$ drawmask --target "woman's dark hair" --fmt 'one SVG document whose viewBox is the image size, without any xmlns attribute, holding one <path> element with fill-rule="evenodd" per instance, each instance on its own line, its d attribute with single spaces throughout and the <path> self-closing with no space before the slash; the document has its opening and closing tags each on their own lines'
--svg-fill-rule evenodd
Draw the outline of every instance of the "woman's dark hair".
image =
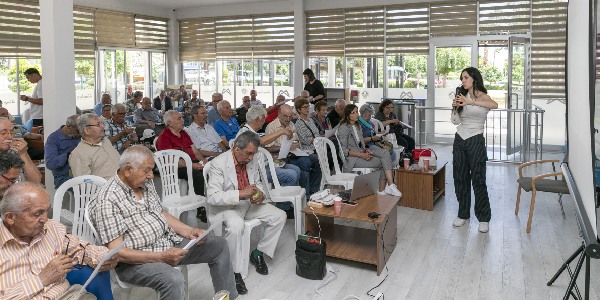
<svg viewBox="0 0 600 300">
<path fill-rule="evenodd" d="M 466 71 L 469 75 L 469 76 L 473 78 L 473 90 L 475 91 L 479 91 L 483 92 L 487 94 L 487 90 L 484 85 L 482 76 L 480 72 L 477 68 L 471 67 L 467 67 L 469 68 L 466 68 L 461 71 L 460 80 L 462 80 L 462 73 Z"/>
<path fill-rule="evenodd" d="M 352 104 L 349 104 L 345 106 L 343 114 L 344 114 L 341 121 L 342 125 L 344 123 L 350 123 L 348 119 L 349 117 L 349 116 L 354 109 L 357 109 L 358 111 L 358 107 L 356 105 Z"/>
<path fill-rule="evenodd" d="M 379 112 L 383 113 L 384 110 L 386 106 L 391 105 L 389 104 L 393 104 L 392 100 L 387 99 L 385 100 L 384 100 L 380 103 L 379 108 Z"/>
<path fill-rule="evenodd" d="M 308 68 L 303 71 L 303 75 L 305 75 L 307 76 L 309 80 L 308 80 L 309 82 L 315 80 L 316 78 L 314 72 L 313 73 L 312 69 Z"/>
<path fill-rule="evenodd" d="M 318 101 L 315 105 L 315 112 L 318 112 L 323 106 L 327 106 L 327 101 Z"/>
</svg>

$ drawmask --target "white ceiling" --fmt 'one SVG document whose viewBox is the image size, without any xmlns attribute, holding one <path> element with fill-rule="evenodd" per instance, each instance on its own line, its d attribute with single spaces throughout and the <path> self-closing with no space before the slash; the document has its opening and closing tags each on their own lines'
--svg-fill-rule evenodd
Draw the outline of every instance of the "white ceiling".
<svg viewBox="0 0 600 300">
<path fill-rule="evenodd" d="M 220 5 L 237 4 L 259 2 L 264 2 L 267 0 L 123 0 L 124 3 L 128 3 L 130 5 L 141 5 L 139 6 L 147 5 L 168 9 L 175 9 L 175 10 L 187 8 L 195 8 L 203 6 Z"/>
</svg>

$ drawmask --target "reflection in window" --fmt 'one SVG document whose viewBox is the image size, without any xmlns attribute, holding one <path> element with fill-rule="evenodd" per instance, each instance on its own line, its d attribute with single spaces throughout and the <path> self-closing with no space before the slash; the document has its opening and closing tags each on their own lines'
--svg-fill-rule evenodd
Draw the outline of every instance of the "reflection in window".
<svg viewBox="0 0 600 300">
<path fill-rule="evenodd" d="M 95 82 L 94 77 L 95 67 L 93 59 L 75 59 L 75 80 L 76 102 L 77 107 L 81 109 L 92 109 L 94 106 L 94 96 Z"/>
</svg>

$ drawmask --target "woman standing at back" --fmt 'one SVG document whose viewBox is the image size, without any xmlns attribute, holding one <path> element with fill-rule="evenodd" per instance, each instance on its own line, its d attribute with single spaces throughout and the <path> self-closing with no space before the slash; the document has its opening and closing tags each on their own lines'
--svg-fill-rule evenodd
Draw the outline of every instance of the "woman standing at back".
<svg viewBox="0 0 600 300">
<path fill-rule="evenodd" d="M 461 227 L 469 220 L 471 203 L 471 183 L 472 183 L 475 196 L 475 215 L 479 222 L 479 231 L 485 233 L 489 231 L 489 222 L 491 218 L 491 211 L 486 182 L 486 167 L 487 155 L 485 139 L 483 135 L 485 124 L 489 110 L 497 108 L 498 104 L 487 95 L 487 90 L 484 86 L 481 73 L 475 67 L 470 67 L 463 70 L 460 77 L 462 85 L 462 92 L 457 94 L 452 104 L 453 108 L 451 118 L 453 124 L 458 125 L 453 146 L 453 171 L 455 191 L 459 205 L 458 215 L 453 223 L 453 227 Z"/>
</svg>

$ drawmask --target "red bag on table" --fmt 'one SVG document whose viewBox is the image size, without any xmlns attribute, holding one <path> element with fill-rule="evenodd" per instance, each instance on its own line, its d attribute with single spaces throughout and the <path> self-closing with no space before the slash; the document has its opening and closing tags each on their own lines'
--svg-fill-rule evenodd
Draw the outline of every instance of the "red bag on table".
<svg viewBox="0 0 600 300">
<path fill-rule="evenodd" d="M 432 150 L 429 148 L 416 148 L 412 150 L 413 158 L 415 161 L 419 161 L 420 157 L 423 156 L 431 157 L 432 155 Z"/>
</svg>

